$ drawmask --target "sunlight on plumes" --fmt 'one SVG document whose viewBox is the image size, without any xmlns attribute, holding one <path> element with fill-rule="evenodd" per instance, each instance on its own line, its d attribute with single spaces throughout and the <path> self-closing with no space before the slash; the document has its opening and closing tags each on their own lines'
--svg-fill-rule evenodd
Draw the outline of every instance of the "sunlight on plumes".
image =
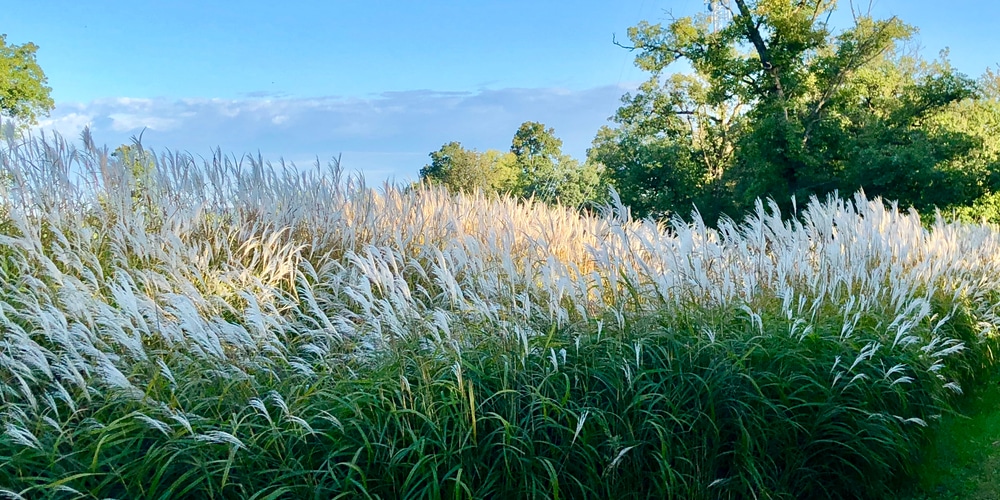
<svg viewBox="0 0 1000 500">
<path fill-rule="evenodd" d="M 812 199 L 796 219 L 783 218 L 773 202 L 761 201 L 744 221 L 722 220 L 715 230 L 699 219 L 670 221 L 634 220 L 618 200 L 593 215 L 479 192 L 464 196 L 426 185 L 372 188 L 359 176 L 343 176 L 338 164 L 308 168 L 216 154 L 202 162 L 184 153 L 161 153 L 142 190 L 128 167 L 92 145 L 80 150 L 57 136 L 8 143 L 0 152 L 0 419 L 10 440 L 32 450 L 41 446 L 28 422 L 65 425 L 58 417 L 88 407 L 89 400 L 116 397 L 140 402 L 158 411 L 132 414 L 129 419 L 166 437 L 184 435 L 244 452 L 257 437 L 239 421 L 225 431 L 206 427 L 193 404 L 175 396 L 188 384 L 227 388 L 294 376 L 313 381 L 336 367 L 370 367 L 382 355 L 410 341 L 433 359 L 461 360 L 462 354 L 485 345 L 510 346 L 512 366 L 541 355 L 553 373 L 570 374 L 581 344 L 538 347 L 537 340 L 582 325 L 592 326 L 597 336 L 619 334 L 643 315 L 691 317 L 722 310 L 758 338 L 777 334 L 803 344 L 829 334 L 841 349 L 815 385 L 843 394 L 878 381 L 886 390 L 905 391 L 917 384 L 917 368 L 940 389 L 957 393 L 962 390 L 947 368 L 976 340 L 956 338 L 952 325 L 967 311 L 983 339 L 995 337 L 1000 323 L 1000 234 L 994 227 L 937 221 L 925 228 L 917 215 L 866 197 Z M 291 425 L 300 436 L 317 432 L 298 410 L 306 396 L 232 389 L 255 423 L 277 430 Z M 635 341 L 615 368 L 630 386 L 641 384 L 650 347 Z M 712 346 L 723 345 L 735 333 L 716 318 L 693 330 Z M 456 360 L 453 375 L 475 418 L 475 398 L 487 399 Z M 567 433 L 575 445 L 599 413 L 579 412 Z M 616 448 L 605 464 L 610 472 L 641 449 L 631 444 Z M 923 419 L 909 414 L 877 416 L 906 424 L 927 425 Z M 898 360 L 919 360 L 919 367 Z"/>
<path fill-rule="evenodd" d="M 787 296 L 811 296 L 814 305 L 825 300 L 855 302 L 853 290 L 870 300 L 888 293 L 896 309 L 914 304 L 916 283 L 937 283 L 943 275 L 971 277 L 973 269 L 997 271 L 995 252 L 979 252 L 985 259 L 965 258 L 968 238 L 944 238 L 963 229 L 939 223 L 934 232 L 923 231 L 916 216 L 884 209 L 878 200 L 811 202 L 802 221 L 784 222 L 761 204 L 744 225 L 723 222 L 718 231 L 677 221 L 668 229 L 649 221 L 631 221 L 624 209 L 611 209 L 601 217 L 580 217 L 566 210 L 478 196 L 453 196 L 435 188 L 374 192 L 359 179 L 341 179 L 339 171 L 296 173 L 250 160 L 249 168 L 217 156 L 200 171 L 189 156 L 161 156 L 157 182 L 159 197 L 147 212 L 118 213 L 116 207 L 131 207 L 127 176 L 114 170 L 114 161 L 97 166 L 100 151 L 79 153 L 58 139 L 51 149 L 23 147 L 10 150 L 4 164 L 19 182 L 12 186 L 8 209 L 17 221 L 40 216 L 59 238 L 46 240 L 39 232 L 29 245 L 13 244 L 18 235 L 5 235 L 7 254 L 45 263 L 48 249 L 66 239 L 78 242 L 71 271 L 111 292 L 112 296 L 91 296 L 97 300 L 115 300 L 115 314 L 128 314 L 128 321 L 103 319 L 104 327 L 127 323 L 134 336 L 114 327 L 115 343 L 137 360 L 145 354 L 137 340 L 143 331 L 168 343 L 187 343 L 201 355 L 226 356 L 220 339 L 209 326 L 213 314 L 242 316 L 247 320 L 227 340 L 238 353 L 261 348 L 273 332 L 298 329 L 298 320 L 314 319 L 323 331 L 336 335 L 336 323 L 362 326 L 356 334 L 398 335 L 412 323 L 430 320 L 449 336 L 442 314 L 479 313 L 470 304 L 492 304 L 515 312 L 519 295 L 544 305 L 543 311 L 560 323 L 589 318 L 606 306 L 627 303 L 641 309 L 708 301 L 740 306 L 759 324 L 760 318 L 749 307 L 755 294 L 767 290 Z M 54 149 L 67 156 L 58 172 L 23 168 Z M 286 294 L 306 297 L 305 308 L 264 313 L 265 307 Z M 93 215 L 72 226 L 60 228 L 66 206 L 82 207 Z M 78 293 L 66 308 L 91 317 L 108 309 L 83 305 Z M 997 249 L 996 234 L 979 229 L 975 249 Z M 127 274 L 141 272 L 160 284 L 142 292 Z M 97 255 L 111 248 L 115 262 L 128 267 L 106 270 Z M 58 284 L 64 274 L 48 264 L 41 269 Z M 317 288 L 324 282 L 341 282 L 339 294 Z M 845 312 L 844 335 L 849 335 L 853 322 Z M 182 292 L 187 304 L 169 303 Z M 110 184 L 117 190 L 100 194 L 101 186 Z M 362 311 L 367 318 L 340 319 Z M 183 201 L 202 198 L 196 209 Z M 93 179 L 80 186 L 70 179 Z M 897 342 L 907 337 L 901 325 Z M 101 237 L 75 236 L 84 231 Z"/>
</svg>

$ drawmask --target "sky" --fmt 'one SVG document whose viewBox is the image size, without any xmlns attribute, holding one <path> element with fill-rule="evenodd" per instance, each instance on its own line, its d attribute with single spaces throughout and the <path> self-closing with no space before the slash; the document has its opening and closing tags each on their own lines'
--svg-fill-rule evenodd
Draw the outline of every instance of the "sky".
<svg viewBox="0 0 1000 500">
<path fill-rule="evenodd" d="M 612 41 L 627 42 L 627 28 L 643 20 L 658 22 L 705 11 L 705 0 L 422 0 L 232 1 L 10 0 L 0 10 L 0 30 L 11 44 L 34 42 L 57 107 L 40 122 L 40 129 L 75 138 L 88 126 L 97 142 L 114 147 L 141 133 L 143 146 L 208 156 L 217 148 L 227 155 L 260 154 L 266 159 L 293 161 L 300 165 L 339 157 L 345 170 L 362 172 L 368 180 L 412 181 L 433 151 L 454 140 L 469 148 L 506 150 L 519 124 L 531 120 L 553 127 L 567 154 L 582 160 L 599 126 L 608 124 L 623 95 L 649 76 L 632 66 L 634 55 Z M 917 40 L 926 58 L 947 47 L 954 67 L 973 77 L 1000 63 L 1000 1 L 872 0 L 869 5 L 875 17 L 897 16 L 920 29 Z M 842 12 L 830 21 L 836 28 L 849 26 L 848 1 L 840 0 Z M 867 10 L 870 2 L 855 0 L 854 6 Z"/>
</svg>

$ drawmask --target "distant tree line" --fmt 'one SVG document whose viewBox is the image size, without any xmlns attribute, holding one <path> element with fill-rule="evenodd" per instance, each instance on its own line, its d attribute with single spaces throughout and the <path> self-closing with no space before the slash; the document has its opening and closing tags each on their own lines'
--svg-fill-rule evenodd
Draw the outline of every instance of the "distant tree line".
<svg viewBox="0 0 1000 500">
<path fill-rule="evenodd" d="M 555 136 L 554 130 L 536 122 L 522 123 L 514 135 L 508 152 L 491 149 L 483 152 L 467 149 L 457 142 L 446 143 L 437 151 L 430 153 L 431 163 L 420 170 L 420 178 L 425 182 L 442 184 L 454 190 L 464 192 L 482 191 L 504 193 L 549 203 L 556 203 L 576 207 L 586 206 L 601 201 L 608 191 L 601 176 L 601 165 L 588 162 L 581 165 L 578 161 L 562 153 L 562 141 Z"/>
<path fill-rule="evenodd" d="M 524 123 L 515 135 L 510 158 L 499 152 L 473 153 L 452 142 L 432 155 L 432 163 L 421 171 L 422 178 L 456 188 L 501 191 L 574 206 L 600 200 L 607 185 L 613 186 L 636 216 L 688 215 L 694 206 L 710 221 L 725 213 L 737 217 L 759 197 L 771 197 L 788 209 L 793 196 L 800 201 L 838 191 L 844 195 L 859 190 L 923 211 L 961 207 L 968 216 L 1000 209 L 1000 78 L 989 70 L 976 81 L 954 70 L 944 52 L 935 60 L 924 60 L 913 47 L 915 28 L 896 18 L 878 20 L 863 12 L 853 12 L 854 26 L 836 32 L 829 23 L 835 0 L 733 0 L 714 2 L 714 12 L 669 20 L 667 24 L 640 23 L 628 30 L 637 65 L 651 75 L 635 92 L 626 94 L 610 125 L 600 128 L 582 165 L 562 155 L 552 130 L 533 122 Z M 679 63 L 687 63 L 685 72 L 669 73 Z"/>
<path fill-rule="evenodd" d="M 770 197 L 788 209 L 792 200 L 839 191 L 844 195 L 858 190 L 928 212 L 938 207 L 970 219 L 985 216 L 1000 222 L 1000 76 L 989 69 L 976 80 L 958 72 L 949 64 L 947 51 L 928 61 L 914 48 L 915 28 L 896 18 L 876 19 L 864 12 L 852 12 L 853 26 L 836 31 L 829 21 L 838 4 L 835 0 L 714 0 L 713 11 L 654 24 L 641 22 L 627 31 L 637 66 L 651 75 L 636 91 L 626 94 L 608 126 L 599 129 L 583 163 L 562 153 L 562 142 L 544 124 L 525 121 L 515 133 L 508 150 L 469 151 L 456 141 L 443 145 L 420 172 L 421 179 L 460 191 L 484 190 L 577 207 L 603 202 L 612 186 L 636 216 L 686 216 L 695 206 L 709 222 L 724 214 L 737 217 L 759 197 Z M 23 129 L 54 108 L 46 78 L 37 61 L 35 44 L 12 45 L 0 34 L 0 117 Z"/>
</svg>

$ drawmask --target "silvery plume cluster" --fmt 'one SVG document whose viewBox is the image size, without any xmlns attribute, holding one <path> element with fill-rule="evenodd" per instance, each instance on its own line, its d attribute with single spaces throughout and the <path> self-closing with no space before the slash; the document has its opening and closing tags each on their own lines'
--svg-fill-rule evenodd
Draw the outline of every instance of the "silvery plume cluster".
<svg viewBox="0 0 1000 500">
<path fill-rule="evenodd" d="M 112 156 L 84 135 L 81 148 L 58 137 L 8 137 L 0 153 L 0 412 L 5 441 L 27 449 L 44 447 L 41 433 L 65 434 L 65 425 L 108 425 L 69 417 L 112 395 L 135 402 L 136 411 L 117 416 L 167 436 L 183 435 L 240 452 L 251 438 L 230 427 L 200 424 L 198 410 L 148 390 L 151 385 L 183 386 L 184 366 L 205 367 L 202 376 L 223 380 L 299 378 L 308 382 L 341 365 L 361 372 L 403 344 L 449 364 L 468 350 L 505 347 L 516 364 L 540 357 L 556 372 L 575 362 L 573 346 L 543 349 L 533 340 L 562 330 L 617 335 L 643 316 L 695 318 L 700 343 L 724 343 L 733 322 L 760 336 L 780 335 L 799 343 L 830 330 L 850 349 L 822 367 L 823 385 L 836 392 L 877 377 L 896 389 L 913 383 L 915 359 L 943 393 L 960 393 L 960 383 L 948 371 L 950 360 L 996 334 L 1000 276 L 1000 234 L 993 227 L 937 221 L 925 227 L 918 216 L 859 194 L 847 199 L 811 200 L 784 217 L 765 200 L 746 219 L 709 228 L 696 216 L 667 223 L 633 219 L 619 202 L 588 214 L 502 197 L 452 194 L 430 185 L 368 187 L 359 176 L 343 176 L 338 166 L 306 168 L 218 154 L 208 158 L 169 152 L 155 156 L 143 150 L 128 158 Z M 275 391 L 244 398 L 247 412 L 269 421 L 280 417 L 308 434 L 313 427 Z M 972 315 L 977 331 L 972 339 L 955 338 L 950 327 L 956 314 Z M 623 359 L 618 374 L 629 379 L 641 365 L 638 342 L 633 359 Z M 919 414 L 883 415 L 909 427 L 929 425 Z M 575 426 L 574 442 L 588 418 L 585 412 Z M 622 445 L 610 469 L 630 451 Z"/>
</svg>

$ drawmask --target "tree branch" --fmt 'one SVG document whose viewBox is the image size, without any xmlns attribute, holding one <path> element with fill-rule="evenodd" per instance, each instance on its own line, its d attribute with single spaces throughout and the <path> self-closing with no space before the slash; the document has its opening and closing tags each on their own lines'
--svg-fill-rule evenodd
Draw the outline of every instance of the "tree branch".
<svg viewBox="0 0 1000 500">
<path fill-rule="evenodd" d="M 754 22 L 753 14 L 747 5 L 745 0 L 734 0 L 740 12 L 739 17 L 745 27 L 746 33 L 757 53 L 760 60 L 763 70 L 771 76 L 774 82 L 774 91 L 781 101 L 785 121 L 788 122 L 788 110 L 785 104 L 785 96 L 778 69 L 772 62 L 768 49 L 759 30 L 760 24 Z"/>
<path fill-rule="evenodd" d="M 617 41 L 616 36 L 613 32 L 612 37 L 612 43 L 617 46 L 621 48 L 628 49 L 626 50 L 633 51 L 639 48 L 633 45 L 626 46 L 628 45 L 624 45 Z"/>
<path fill-rule="evenodd" d="M 826 104 L 833 95 L 843 84 L 847 77 L 856 69 L 870 62 L 886 51 L 887 47 L 883 47 L 863 57 L 864 53 L 869 51 L 878 40 L 880 35 L 888 28 L 890 22 L 895 19 L 895 16 L 890 19 L 877 31 L 853 50 L 847 63 L 843 65 L 834 80 L 826 88 L 807 119 L 808 121 L 805 127 L 802 142 L 803 146 L 807 143 L 811 135 L 812 130 L 822 117 L 821 113 Z"/>
<path fill-rule="evenodd" d="M 759 31 L 759 24 L 755 25 L 752 13 L 747 6 L 745 0 L 734 0 L 738 7 L 740 12 L 739 17 L 743 22 L 751 42 L 754 46 L 765 70 L 773 67 L 769 55 L 768 50 Z"/>
</svg>

